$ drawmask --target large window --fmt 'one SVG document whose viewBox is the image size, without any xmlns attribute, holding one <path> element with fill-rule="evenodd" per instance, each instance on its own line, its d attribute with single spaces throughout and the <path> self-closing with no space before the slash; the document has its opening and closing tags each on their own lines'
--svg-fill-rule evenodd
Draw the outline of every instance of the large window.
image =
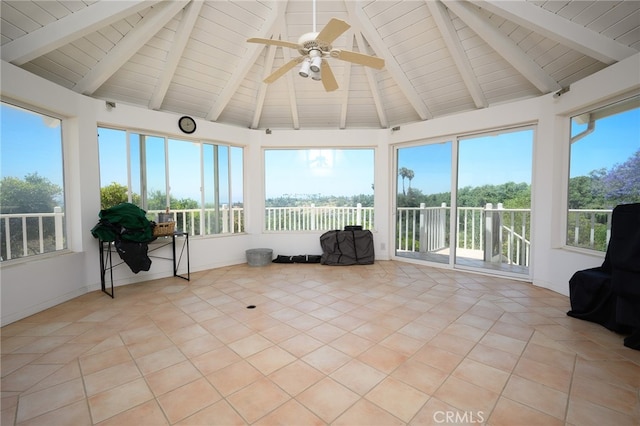
<svg viewBox="0 0 640 426">
<path fill-rule="evenodd" d="M 1 125 L 0 148 L 1 165 L 0 198 L 0 255 L 2 261 L 62 250 L 66 248 L 64 210 L 64 187 L 61 119 L 31 111 L 2 101 L 1 108 Z"/>
<path fill-rule="evenodd" d="M 570 167 L 568 188 L 567 245 L 600 251 L 606 251 L 610 234 L 612 209 L 619 204 L 640 202 L 640 96 L 636 96 L 571 117 L 571 128 Z"/>
<path fill-rule="evenodd" d="M 205 235 L 244 232 L 242 177 L 243 152 L 240 147 L 182 140 L 105 128 L 99 128 L 99 139 L 101 194 L 101 208 L 107 208 L 122 202 L 131 202 L 146 210 L 150 220 L 157 220 L 159 214 L 169 208 L 178 229 L 194 235 Z"/>
<path fill-rule="evenodd" d="M 270 149 L 265 151 L 265 229 L 269 231 L 297 231 L 343 229 L 346 225 L 361 225 L 365 229 L 372 229 L 374 200 L 373 192 L 374 178 L 374 149 Z"/>
</svg>

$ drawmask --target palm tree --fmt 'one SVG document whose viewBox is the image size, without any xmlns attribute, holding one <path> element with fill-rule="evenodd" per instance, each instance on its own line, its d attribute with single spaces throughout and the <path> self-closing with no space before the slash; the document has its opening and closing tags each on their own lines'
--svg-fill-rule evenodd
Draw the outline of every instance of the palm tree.
<svg viewBox="0 0 640 426">
<path fill-rule="evenodd" d="M 402 178 L 402 189 L 403 195 L 406 195 L 404 183 L 405 178 L 408 178 L 410 182 L 411 182 L 415 175 L 413 171 L 405 167 L 401 167 L 398 172 L 399 176 L 403 177 Z"/>
</svg>

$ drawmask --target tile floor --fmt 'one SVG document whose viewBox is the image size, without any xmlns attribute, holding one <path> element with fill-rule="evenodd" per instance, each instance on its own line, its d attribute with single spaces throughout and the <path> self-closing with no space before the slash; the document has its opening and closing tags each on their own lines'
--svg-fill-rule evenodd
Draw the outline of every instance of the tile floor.
<svg viewBox="0 0 640 426">
<path fill-rule="evenodd" d="M 259 268 L 241 265 L 194 273 L 191 282 L 170 278 L 117 288 L 114 300 L 97 290 L 2 328 L 2 425 L 243 425 L 396 425 L 461 424 L 518 425 L 631 425 L 640 423 L 640 352 L 623 347 L 622 338 L 598 325 L 567 317 L 569 298 L 522 282 L 384 260 L 368 266 L 334 267 L 318 265 L 274 264 Z"/>
</svg>

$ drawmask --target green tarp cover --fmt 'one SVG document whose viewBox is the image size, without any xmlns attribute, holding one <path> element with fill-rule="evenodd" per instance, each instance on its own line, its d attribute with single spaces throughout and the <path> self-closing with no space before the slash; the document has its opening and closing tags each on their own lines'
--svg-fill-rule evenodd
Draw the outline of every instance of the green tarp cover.
<svg viewBox="0 0 640 426">
<path fill-rule="evenodd" d="M 136 242 L 151 242 L 154 238 L 152 224 L 146 217 L 146 211 L 131 203 L 122 203 L 113 207 L 101 210 L 98 215 L 100 219 L 98 223 L 91 231 L 93 236 L 103 241 L 114 241 L 117 239 Z"/>
</svg>

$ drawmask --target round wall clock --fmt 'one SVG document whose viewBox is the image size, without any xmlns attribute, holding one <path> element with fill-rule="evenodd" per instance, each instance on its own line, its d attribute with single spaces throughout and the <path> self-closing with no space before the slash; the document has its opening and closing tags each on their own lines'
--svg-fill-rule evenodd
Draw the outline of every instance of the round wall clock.
<svg viewBox="0 0 640 426">
<path fill-rule="evenodd" d="M 180 118 L 178 122 L 180 130 L 188 134 L 195 132 L 196 128 L 196 124 L 195 120 L 191 117 L 187 116 L 184 116 Z"/>
</svg>

